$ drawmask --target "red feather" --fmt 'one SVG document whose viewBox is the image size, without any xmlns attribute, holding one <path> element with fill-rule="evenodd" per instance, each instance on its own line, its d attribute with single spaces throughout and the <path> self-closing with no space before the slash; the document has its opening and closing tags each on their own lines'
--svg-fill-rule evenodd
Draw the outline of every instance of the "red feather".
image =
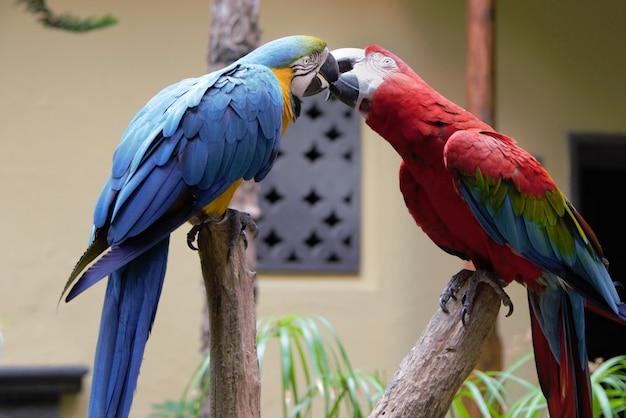
<svg viewBox="0 0 626 418">
<path fill-rule="evenodd" d="M 468 204 L 461 190 L 459 173 L 475 176 L 481 175 L 490 180 L 506 179 L 520 197 L 533 196 L 545 205 L 547 195 L 562 196 L 547 172 L 535 158 L 517 145 L 513 139 L 496 131 L 464 109 L 448 100 L 428 85 L 405 63 L 392 53 L 378 46 L 368 46 L 365 51 L 365 59 L 356 62 L 349 80 L 362 75 L 370 84 L 364 89 L 359 83 L 359 101 L 346 103 L 357 106 L 369 126 L 386 140 L 402 157 L 400 172 L 400 188 L 409 211 L 415 221 L 434 243 L 449 253 L 473 262 L 476 268 L 494 272 L 507 283 L 518 281 L 528 288 L 534 349 L 539 379 L 552 417 L 592 417 L 592 405 L 585 345 L 578 345 L 585 337 L 580 335 L 581 298 L 568 292 L 580 291 L 583 297 L 590 297 L 608 317 L 622 321 L 614 312 L 617 301 L 598 298 L 601 293 L 591 284 L 598 282 L 574 277 L 570 287 L 562 286 L 561 280 L 569 281 L 565 276 L 553 281 L 548 293 L 545 278 L 572 271 L 572 266 L 555 267 L 561 260 L 558 255 L 552 259 L 541 252 L 531 260 L 521 255 L 507 242 L 502 245 L 482 226 L 473 207 Z M 592 230 L 568 202 L 554 200 L 549 203 L 561 206 L 553 210 L 569 213 L 566 226 L 579 225 L 574 231 L 589 240 L 588 250 L 593 261 L 602 259 L 601 248 Z M 600 280 L 608 281 L 603 286 L 613 286 L 607 275 Z M 540 300 L 543 294 L 552 296 L 546 300 Z M 558 323 L 553 323 L 554 314 L 558 315 Z M 559 335 L 544 335 L 544 331 L 555 333 Z M 550 302 L 558 301 L 558 308 Z M 550 266 L 541 265 L 545 260 Z"/>
<path fill-rule="evenodd" d="M 421 186 L 412 196 L 414 201 L 431 201 L 431 214 L 420 208 L 409 208 L 415 220 L 438 246 L 449 247 L 447 241 L 455 242 L 455 252 L 468 255 L 476 268 L 496 271 L 506 283 L 516 280 L 534 287 L 541 272 L 538 267 L 512 252 L 508 247 L 500 245 L 491 238 L 477 221 L 470 208 L 455 188 L 455 180 L 444 164 L 444 147 L 449 137 L 457 131 L 475 129 L 486 131 L 493 131 L 491 127 L 478 119 L 470 113 L 444 98 L 407 67 L 400 66 L 405 68 L 404 73 L 396 73 L 379 86 L 371 103 L 371 110 L 365 122 L 392 145 L 402 158 L 407 170 L 412 173 L 415 184 Z M 448 236 L 428 229 L 433 222 L 428 217 L 439 218 L 439 223 L 447 226 Z"/>
<path fill-rule="evenodd" d="M 560 340 L 561 344 L 560 358 L 564 360 L 559 364 L 553 355 L 546 338 L 537 320 L 535 312 L 530 310 L 532 336 L 536 367 L 541 388 L 547 400 L 550 413 L 552 417 L 561 417 L 565 418 L 572 417 L 586 418 L 592 416 L 591 390 L 589 376 L 589 368 L 587 364 L 580 364 L 580 354 L 575 343 L 575 334 L 573 334 L 571 313 L 563 312 Z"/>
</svg>

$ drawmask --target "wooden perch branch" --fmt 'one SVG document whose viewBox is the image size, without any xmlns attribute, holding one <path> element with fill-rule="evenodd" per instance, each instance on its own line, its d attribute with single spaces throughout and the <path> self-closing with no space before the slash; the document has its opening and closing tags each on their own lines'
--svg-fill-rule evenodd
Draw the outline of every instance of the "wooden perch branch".
<svg viewBox="0 0 626 418">
<path fill-rule="evenodd" d="M 224 221 L 203 223 L 200 227 L 197 240 L 208 302 L 210 334 L 210 367 L 209 416 L 222 418 L 260 417 L 260 382 L 256 348 L 256 321 L 254 297 L 254 279 L 246 268 L 245 246 L 242 231 L 253 222 L 247 214 L 230 209 Z M 413 348 L 401 363 L 369 418 L 412 418 L 419 417 L 436 418 L 445 416 L 459 387 L 475 367 L 487 337 L 493 328 L 501 305 L 501 298 L 488 286 L 481 285 L 477 291 L 470 317 L 465 327 L 461 321 L 462 303 L 453 301 L 448 302 L 449 314 L 437 311 Z M 466 289 L 466 283 L 457 294 L 462 295 Z"/>
<path fill-rule="evenodd" d="M 449 409 L 455 394 L 476 365 L 485 342 L 492 329 L 497 318 L 501 303 L 501 299 L 490 286 L 480 285 L 477 291 L 469 320 L 466 326 L 462 326 L 461 317 L 462 304 L 457 301 L 450 301 L 447 306 L 449 315 L 439 309 L 435 314 L 414 347 L 403 360 L 389 382 L 385 392 L 375 407 L 369 418 L 414 418 L 418 417 L 431 418 L 444 417 Z M 466 288 L 466 283 L 457 294 L 462 295 Z"/>
<path fill-rule="evenodd" d="M 245 245 L 242 233 L 246 226 L 255 226 L 247 214 L 230 209 L 223 221 L 202 223 L 197 238 L 198 248 L 206 290 L 208 306 L 210 345 L 210 390 L 208 400 L 211 417 L 229 418 L 246 417 L 254 418 L 260 416 L 260 382 L 256 346 L 256 317 L 253 291 L 254 287 L 253 274 L 246 269 Z"/>
</svg>

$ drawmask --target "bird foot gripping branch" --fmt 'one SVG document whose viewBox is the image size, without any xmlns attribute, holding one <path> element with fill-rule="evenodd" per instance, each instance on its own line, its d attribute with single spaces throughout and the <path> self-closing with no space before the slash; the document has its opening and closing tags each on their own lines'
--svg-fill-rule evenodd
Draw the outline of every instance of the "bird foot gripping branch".
<svg viewBox="0 0 626 418">
<path fill-rule="evenodd" d="M 231 231 L 228 249 L 229 249 L 228 256 L 230 257 L 232 250 L 241 236 L 243 240 L 246 249 L 248 246 L 248 239 L 246 231 L 250 232 L 255 239 L 258 234 L 258 228 L 252 217 L 249 213 L 239 211 L 232 209 L 228 209 L 222 216 L 210 215 L 205 214 L 201 216 L 192 218 L 190 221 L 193 225 L 187 235 L 187 244 L 191 250 L 197 251 L 199 249 L 195 245 L 200 230 L 207 224 L 213 224 L 220 225 L 230 221 Z"/>
<path fill-rule="evenodd" d="M 187 244 L 190 249 L 197 251 L 198 249 L 195 245 L 199 232 L 203 225 L 210 223 L 214 223 L 219 224 L 226 222 L 228 219 L 229 215 L 228 211 L 221 215 L 213 214 L 208 214 L 202 213 L 191 218 L 189 221 L 193 226 L 192 227 L 187 234 Z"/>
<path fill-rule="evenodd" d="M 495 273 L 484 270 L 475 270 L 463 269 L 453 276 L 446 286 L 440 297 L 439 304 L 443 312 L 449 313 L 446 305 L 450 299 L 457 301 L 456 295 L 466 282 L 469 280 L 468 287 L 462 297 L 461 302 L 463 306 L 461 314 L 461 320 L 464 326 L 466 326 L 471 316 L 472 305 L 476 296 L 478 285 L 482 283 L 489 285 L 496 293 L 500 298 L 504 306 L 508 307 L 507 317 L 513 313 L 514 307 L 512 301 L 503 288 L 503 282 Z"/>
</svg>

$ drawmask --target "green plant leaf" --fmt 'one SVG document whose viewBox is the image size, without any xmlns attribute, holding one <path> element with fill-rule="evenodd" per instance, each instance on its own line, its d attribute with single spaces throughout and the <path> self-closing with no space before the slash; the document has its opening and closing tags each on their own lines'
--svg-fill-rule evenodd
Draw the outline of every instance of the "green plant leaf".
<svg viewBox="0 0 626 418">
<path fill-rule="evenodd" d="M 110 26 L 117 23 L 117 18 L 109 14 L 103 16 L 97 17 L 80 18 L 69 13 L 55 14 L 47 5 L 45 0 L 16 0 L 16 3 L 21 3 L 25 4 L 28 11 L 39 16 L 39 21 L 44 25 L 53 28 L 74 32 L 85 32 Z"/>
<path fill-rule="evenodd" d="M 288 315 L 259 319 L 257 326 L 257 352 L 261 371 L 264 357 L 270 352 L 269 341 L 276 340 L 280 359 L 283 418 L 311 418 L 316 407 L 322 405 L 322 415 L 327 418 L 340 417 L 343 412 L 348 416 L 356 418 L 367 416 L 385 390 L 383 379 L 374 374 L 354 370 L 339 336 L 327 320 L 318 315 L 305 316 Z M 539 386 L 522 378 L 518 374 L 521 367 L 533 359 L 533 354 L 527 354 L 502 371 L 473 371 L 454 397 L 449 413 L 452 418 L 471 418 L 463 399 L 473 399 L 482 415 L 494 418 L 547 418 L 547 404 Z M 600 363 L 590 375 L 594 397 L 594 417 L 612 417 L 626 410 L 626 356 L 619 356 Z M 154 405 L 150 418 L 177 418 L 198 417 L 209 387 L 208 376 L 209 359 L 207 355 L 200 363 L 187 383 L 179 400 Z M 522 394 L 515 399 L 512 394 L 522 390 Z"/>
</svg>

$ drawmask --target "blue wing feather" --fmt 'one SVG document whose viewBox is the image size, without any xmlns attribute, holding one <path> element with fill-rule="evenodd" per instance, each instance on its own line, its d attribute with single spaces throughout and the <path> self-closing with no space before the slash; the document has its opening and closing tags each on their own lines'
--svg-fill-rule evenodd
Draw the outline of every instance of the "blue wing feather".
<svg viewBox="0 0 626 418">
<path fill-rule="evenodd" d="M 536 248 L 539 254 L 550 254 L 552 251 L 552 247 L 548 239 L 546 231 L 542 228 L 538 228 L 534 225 L 530 223 L 525 224 L 526 229 L 526 233 L 528 237 L 531 247 Z"/>
<path fill-rule="evenodd" d="M 498 244 L 510 246 L 513 250 L 544 270 L 544 278 L 548 282 L 558 283 L 557 276 L 617 314 L 620 301 L 611 279 L 599 255 L 592 246 L 574 217 L 569 203 L 558 189 L 545 192 L 545 196 L 537 197 L 526 195 L 515 182 L 513 176 L 519 181 L 530 182 L 533 177 L 523 177 L 536 175 L 540 167 L 526 167 L 519 164 L 515 158 L 521 154 L 524 161 L 534 161 L 524 151 L 507 142 L 499 140 L 483 133 L 474 133 L 481 136 L 480 141 L 470 135 L 458 135 L 455 139 L 451 137 L 446 146 L 458 156 L 470 148 L 469 142 L 490 141 L 494 155 L 507 160 L 502 163 L 508 169 L 509 177 L 503 173 L 491 183 L 486 177 L 478 177 L 475 172 L 488 173 L 493 170 L 494 163 L 489 157 L 475 162 L 474 172 L 467 169 L 455 171 L 459 190 L 483 228 Z M 497 200 L 499 206 L 494 205 L 494 194 L 503 190 L 495 189 L 506 186 L 504 198 Z M 555 187 L 546 174 L 540 179 Z M 452 167 L 459 162 L 451 159 L 447 162 Z M 491 191 L 486 188 L 491 185 L 495 188 Z"/>
<path fill-rule="evenodd" d="M 207 157 L 206 165 L 217 168 L 214 170 L 205 170 L 202 177 L 198 183 L 198 187 L 202 189 L 208 188 L 220 174 L 220 168 L 223 163 L 224 151 L 225 146 L 224 141 L 216 140 L 212 140 L 212 138 L 204 138 L 203 135 L 204 130 L 200 130 L 200 139 L 208 144 L 209 150 Z"/>
<path fill-rule="evenodd" d="M 461 181 L 458 187 L 477 219 L 488 234 L 497 242 L 502 245 L 508 245 L 520 254 L 537 265 L 561 277 L 567 277 L 569 271 L 585 276 L 584 267 L 576 261 L 581 259 L 588 263 L 603 265 L 597 255 L 589 250 L 589 246 L 584 243 L 577 230 L 569 230 L 564 227 L 553 228 L 540 225 L 521 214 L 516 214 L 509 195 L 504 198 L 500 207 L 494 208 L 483 196 L 482 191 L 472 187 L 466 182 Z M 575 250 L 569 253 L 561 250 L 556 243 L 561 241 L 557 234 L 571 234 L 570 238 L 576 243 Z M 552 212 L 549 217 L 554 218 L 555 225 L 559 218 Z M 608 278 L 608 271 L 602 275 Z"/>
<path fill-rule="evenodd" d="M 219 113 L 210 111 L 203 114 L 204 123 L 199 131 L 199 135 L 201 139 L 206 139 L 209 143 L 223 142 L 224 139 L 228 121 L 228 116 L 231 111 L 228 107 L 226 107 Z M 210 96 L 207 100 L 211 100 Z"/>
<path fill-rule="evenodd" d="M 232 182 L 249 174 L 253 158 L 266 158 L 265 154 L 256 154 L 256 140 L 266 140 L 250 134 L 251 125 L 270 125 L 274 135 L 282 123 L 282 118 L 249 120 L 247 114 L 265 114 L 258 109 L 272 102 L 275 108 L 269 114 L 282 117 L 282 93 L 273 73 L 266 67 L 252 66 L 255 72 L 249 71 L 251 66 L 231 66 L 223 71 L 196 79 L 186 79 L 176 86 L 163 89 L 133 120 L 122 139 L 114 158 L 114 166 L 110 183 L 113 188 L 122 191 L 115 196 L 108 190 L 103 193 L 96 211 L 100 225 L 103 221 L 114 197 L 115 201 L 111 224 L 117 224 L 110 237 L 110 243 L 114 245 L 124 240 L 129 234 L 136 235 L 167 210 L 167 206 L 160 208 L 156 199 L 160 198 L 158 185 L 168 181 L 176 182 L 177 175 L 189 186 L 199 186 L 203 189 L 210 188 L 212 182 L 217 181 L 223 176 Z M 170 161 L 175 154 L 180 165 L 162 173 L 154 168 Z M 146 204 L 136 206 L 128 201 L 157 202 L 150 206 Z M 271 161 L 265 160 L 255 161 L 253 165 L 265 167 Z M 156 127 L 148 128 L 150 120 L 160 120 Z M 202 204 L 207 204 L 217 196 L 206 196 Z M 154 139 L 140 138 L 147 131 Z M 154 212 L 149 214 L 142 213 L 148 206 Z M 262 95 L 257 90 L 260 86 L 264 86 Z M 148 175 L 151 182 L 143 182 Z M 171 204 L 171 198 L 162 204 Z M 242 76 L 249 77 L 244 82 Z"/>
<path fill-rule="evenodd" d="M 157 167 L 157 170 L 165 172 L 161 176 L 163 181 L 158 189 L 151 197 L 148 205 L 145 210 L 145 217 L 140 219 L 138 224 L 147 225 L 151 225 L 157 222 L 178 199 L 181 195 L 187 186 L 179 176 L 171 175 L 174 171 L 172 168 L 173 164 L 167 166 Z M 133 235 L 134 231 L 131 229 L 128 234 Z M 152 181 L 150 178 L 146 181 Z M 136 199 L 140 199 L 139 195 Z"/>
<path fill-rule="evenodd" d="M 245 134 L 246 128 L 245 124 L 233 109 L 234 113 L 232 117 L 229 118 L 226 129 L 224 138 L 227 143 L 233 143 L 243 138 Z"/>
<path fill-rule="evenodd" d="M 182 120 L 181 127 L 177 132 L 182 130 L 182 133 L 188 138 L 195 137 L 198 133 L 201 127 L 205 124 L 205 120 L 199 112 L 198 106 L 193 108 L 189 109 Z"/>
<path fill-rule="evenodd" d="M 255 181 L 261 181 L 269 172 L 273 164 L 277 157 L 278 153 L 279 141 L 275 141 L 272 147 L 268 147 L 269 154 L 266 152 L 266 159 L 267 163 L 264 164 L 259 171 L 254 177 Z"/>
<path fill-rule="evenodd" d="M 233 161 L 233 163 L 230 168 L 227 177 L 234 181 L 244 176 L 254 157 L 254 153 L 256 148 L 256 143 L 257 138 L 251 138 L 251 136 L 246 129 L 243 137 L 237 141 L 236 146 L 237 148 L 235 152 L 236 157 Z"/>
<path fill-rule="evenodd" d="M 235 158 L 235 152 L 237 148 L 236 144 L 232 143 L 224 143 L 222 159 L 221 163 L 219 167 L 219 170 L 216 175 L 219 178 L 229 178 L 228 174 L 230 171 L 232 165 Z"/>
<path fill-rule="evenodd" d="M 119 188 L 114 188 L 112 184 L 113 181 L 110 177 L 105 183 L 96 204 L 93 217 L 94 229 L 98 229 L 103 228 L 108 221 L 110 213 L 110 207 L 112 207 L 114 200 L 118 192 Z"/>
<path fill-rule="evenodd" d="M 107 227 L 108 242 L 114 250 L 99 260 L 78 280 L 73 297 L 111 272 L 113 267 L 120 267 L 142 252 L 137 249 L 115 249 L 132 236 L 144 236 L 147 230 L 151 237 L 161 236 L 170 232 L 225 191 L 228 186 L 241 178 L 254 176 L 259 181 L 272 166 L 278 147 L 282 123 L 282 91 L 273 72 L 265 66 L 230 66 L 222 71 L 195 79 L 188 79 L 162 90 L 135 117 L 125 132 L 114 156 L 112 175 L 107 181 L 94 210 L 94 225 L 98 228 Z M 178 224 L 159 223 L 156 228 L 164 228 L 163 232 L 150 230 L 181 197 L 186 198 L 191 193 L 195 198 L 194 206 L 187 213 L 168 216 L 177 219 Z M 253 121 L 240 116 L 246 111 L 258 116 Z M 267 146 L 258 145 L 257 141 L 270 142 Z M 272 132 L 271 136 L 257 134 L 265 131 Z M 273 152 L 259 152 L 268 147 Z M 259 109 L 270 102 L 270 108 Z M 140 137 L 148 131 L 149 138 Z M 262 94 L 256 90 L 264 86 Z M 160 121 L 155 125 L 150 123 L 155 120 Z"/>
<path fill-rule="evenodd" d="M 493 239 L 500 245 L 505 245 L 506 241 L 503 235 L 493 223 L 492 219 L 494 218 L 493 208 L 478 203 L 482 200 L 478 195 L 480 191 L 469 187 L 465 184 L 461 182 L 459 185 L 459 190 L 475 216 L 481 225 L 490 236 Z"/>
<path fill-rule="evenodd" d="M 244 174 L 244 179 L 248 180 L 256 175 L 259 171 L 264 161 L 266 155 L 266 151 L 268 147 L 270 141 L 268 138 L 264 138 L 260 129 L 259 130 L 257 125 L 255 127 L 258 131 L 255 136 L 257 137 L 255 144 L 254 156 L 250 165 L 248 169 Z"/>
<path fill-rule="evenodd" d="M 273 164 L 283 130 L 283 87 L 271 68 L 288 68 L 297 56 L 325 48 L 325 43 L 313 37 L 287 37 L 260 48 L 222 70 L 196 78 L 185 79 L 161 90 L 136 114 L 125 131 L 113 156 L 112 169 L 94 209 L 94 223 L 89 246 L 72 271 L 64 289 L 67 302 L 108 275 L 108 280 L 94 367 L 89 416 L 108 417 L 128 417 L 146 342 L 154 320 L 165 273 L 170 234 L 245 177 L 262 179 Z"/>
<path fill-rule="evenodd" d="M 186 141 L 184 141 L 183 130 L 178 130 L 166 141 L 160 141 L 153 151 L 154 164 L 158 166 L 164 165 L 171 159 L 173 155 L 177 154 L 176 149 L 179 147 L 184 148 Z"/>
<path fill-rule="evenodd" d="M 210 145 L 209 143 L 199 138 L 195 138 L 189 140 L 184 150 L 180 155 L 180 164 L 182 171 L 182 176 L 185 183 L 189 185 L 197 185 L 202 178 L 206 170 Z"/>
</svg>

